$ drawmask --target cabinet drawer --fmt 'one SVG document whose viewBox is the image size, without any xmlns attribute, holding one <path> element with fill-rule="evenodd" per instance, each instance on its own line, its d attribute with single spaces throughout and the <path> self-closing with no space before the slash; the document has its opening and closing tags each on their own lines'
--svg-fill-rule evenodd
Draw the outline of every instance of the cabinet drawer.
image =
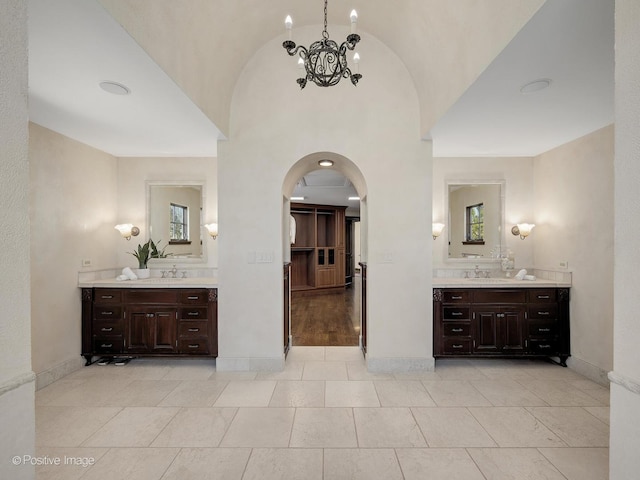
<svg viewBox="0 0 640 480">
<path fill-rule="evenodd" d="M 178 335 L 181 337 L 208 337 L 208 323 L 205 321 L 180 321 L 178 328 Z"/>
<path fill-rule="evenodd" d="M 557 351 L 557 346 L 555 340 L 550 340 L 546 339 L 544 340 L 529 340 L 529 347 L 532 354 L 551 355 Z"/>
<path fill-rule="evenodd" d="M 447 322 L 443 324 L 443 336 L 460 337 L 470 337 L 470 323 L 461 323 Z"/>
<path fill-rule="evenodd" d="M 466 303 L 470 302 L 471 297 L 471 293 L 467 290 L 463 290 L 451 291 L 443 291 L 443 303 Z"/>
<path fill-rule="evenodd" d="M 189 290 L 187 291 L 181 291 L 179 301 L 183 304 L 193 304 L 206 305 L 208 302 L 208 296 L 206 290 Z"/>
<path fill-rule="evenodd" d="M 97 304 L 113 304 L 122 303 L 122 291 L 113 289 L 96 289 L 94 302 Z"/>
<path fill-rule="evenodd" d="M 93 340 L 94 352 L 98 354 L 107 353 L 113 353 L 115 354 L 123 352 L 123 335 L 114 335 L 110 336 L 106 335 L 96 335 Z"/>
<path fill-rule="evenodd" d="M 471 354 L 471 339 L 458 339 L 448 338 L 443 340 L 443 354 Z"/>
<path fill-rule="evenodd" d="M 174 304 L 178 303 L 178 291 L 174 289 L 132 289 L 126 292 L 126 299 L 129 304 L 148 304 L 159 305 Z"/>
<path fill-rule="evenodd" d="M 179 308 L 179 319 L 184 320 L 192 320 L 207 319 L 207 308 L 199 308 L 194 307 L 190 308 Z"/>
<path fill-rule="evenodd" d="M 443 309 L 443 320 L 470 320 L 470 307 L 446 306 Z"/>
<path fill-rule="evenodd" d="M 529 321 L 528 335 L 535 337 L 542 337 L 546 338 L 553 337 L 557 334 L 557 323 L 554 321 Z"/>
<path fill-rule="evenodd" d="M 113 335 L 123 335 L 123 326 L 122 322 L 118 320 L 119 321 L 93 321 L 93 333 L 96 335 L 106 335 L 110 336 Z"/>
<path fill-rule="evenodd" d="M 186 354 L 209 354 L 208 339 L 204 338 L 182 338 L 178 340 L 178 347 L 179 353 Z"/>
<path fill-rule="evenodd" d="M 529 303 L 553 303 L 557 302 L 557 289 L 531 289 L 528 291 Z"/>
<path fill-rule="evenodd" d="M 478 289 L 474 291 L 474 303 L 491 303 L 495 304 L 508 303 L 514 303 L 521 304 L 526 303 L 526 298 L 527 294 L 526 290 L 518 289 L 499 290 L 489 289 Z"/>
<path fill-rule="evenodd" d="M 122 318 L 122 306 L 99 305 L 95 305 L 94 310 L 94 320 L 117 320 Z"/>
<path fill-rule="evenodd" d="M 528 317 L 531 319 L 557 319 L 557 304 L 539 304 L 537 305 L 529 305 L 528 310 Z"/>
</svg>

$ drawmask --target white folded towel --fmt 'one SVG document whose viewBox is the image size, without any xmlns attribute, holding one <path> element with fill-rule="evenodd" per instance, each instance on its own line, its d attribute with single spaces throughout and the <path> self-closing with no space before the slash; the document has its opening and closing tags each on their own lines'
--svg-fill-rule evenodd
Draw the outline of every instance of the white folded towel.
<svg viewBox="0 0 640 480">
<path fill-rule="evenodd" d="M 126 276 L 129 280 L 137 280 L 138 278 L 134 272 L 129 267 L 125 267 L 122 272 L 122 274 Z"/>
<path fill-rule="evenodd" d="M 534 281 L 536 280 L 536 276 L 534 275 L 525 275 L 524 278 L 524 280 L 530 281 Z"/>
<path fill-rule="evenodd" d="M 515 275 L 515 279 L 518 280 L 523 280 L 526 274 L 527 274 L 527 270 L 526 269 L 522 269 Z"/>
<path fill-rule="evenodd" d="M 125 281 L 130 279 L 125 275 L 123 274 L 116 277 L 117 282 L 118 281 Z"/>
</svg>

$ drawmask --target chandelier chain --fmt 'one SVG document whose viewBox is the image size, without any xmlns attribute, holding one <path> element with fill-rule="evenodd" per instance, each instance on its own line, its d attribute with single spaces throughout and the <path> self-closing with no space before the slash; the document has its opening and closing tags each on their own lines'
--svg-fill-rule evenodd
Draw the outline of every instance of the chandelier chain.
<svg viewBox="0 0 640 480">
<path fill-rule="evenodd" d="M 327 28 L 327 13 L 328 9 L 327 8 L 328 0 L 324 0 L 324 29 L 322 33 L 322 35 L 324 39 L 328 39 L 329 37 L 328 31 Z"/>
</svg>

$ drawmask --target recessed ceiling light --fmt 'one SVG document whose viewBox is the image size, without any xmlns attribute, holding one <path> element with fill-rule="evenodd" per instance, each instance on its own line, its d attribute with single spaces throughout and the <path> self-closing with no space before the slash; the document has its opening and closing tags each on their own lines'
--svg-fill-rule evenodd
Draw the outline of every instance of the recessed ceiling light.
<svg viewBox="0 0 640 480">
<path fill-rule="evenodd" d="M 131 90 L 126 86 L 117 82 L 111 81 L 103 81 L 99 83 L 100 88 L 109 93 L 117 95 L 127 95 L 131 93 Z"/>
<path fill-rule="evenodd" d="M 547 88 L 551 85 L 552 81 L 551 79 L 539 79 L 528 83 L 524 85 L 520 89 L 521 94 L 529 94 L 537 92 Z"/>
<path fill-rule="evenodd" d="M 301 201 L 305 199 L 305 197 L 303 196 L 293 196 L 289 199 L 292 201 Z"/>
<path fill-rule="evenodd" d="M 360 197 L 358 196 L 352 196 L 348 197 L 348 200 L 351 201 L 359 201 L 360 199 Z"/>
<path fill-rule="evenodd" d="M 323 167 L 329 167 L 333 166 L 334 162 L 330 160 L 326 159 L 318 162 L 319 165 Z"/>
</svg>

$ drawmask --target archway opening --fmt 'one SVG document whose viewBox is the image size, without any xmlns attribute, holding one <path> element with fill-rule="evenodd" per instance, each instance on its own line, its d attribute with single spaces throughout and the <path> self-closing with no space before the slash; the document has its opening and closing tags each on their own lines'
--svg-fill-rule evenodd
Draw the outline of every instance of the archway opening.
<svg viewBox="0 0 640 480">
<path fill-rule="evenodd" d="M 289 346 L 362 346 L 366 341 L 362 335 L 360 262 L 366 258 L 366 185 L 362 174 L 355 164 L 344 156 L 328 152 L 319 152 L 305 157 L 292 166 L 283 183 L 283 257 L 289 265 L 289 306 L 285 305 L 285 318 L 289 315 L 289 325 L 285 320 L 285 351 L 287 348 L 287 329 Z M 320 161 L 328 161 L 330 165 L 321 166 Z"/>
</svg>

